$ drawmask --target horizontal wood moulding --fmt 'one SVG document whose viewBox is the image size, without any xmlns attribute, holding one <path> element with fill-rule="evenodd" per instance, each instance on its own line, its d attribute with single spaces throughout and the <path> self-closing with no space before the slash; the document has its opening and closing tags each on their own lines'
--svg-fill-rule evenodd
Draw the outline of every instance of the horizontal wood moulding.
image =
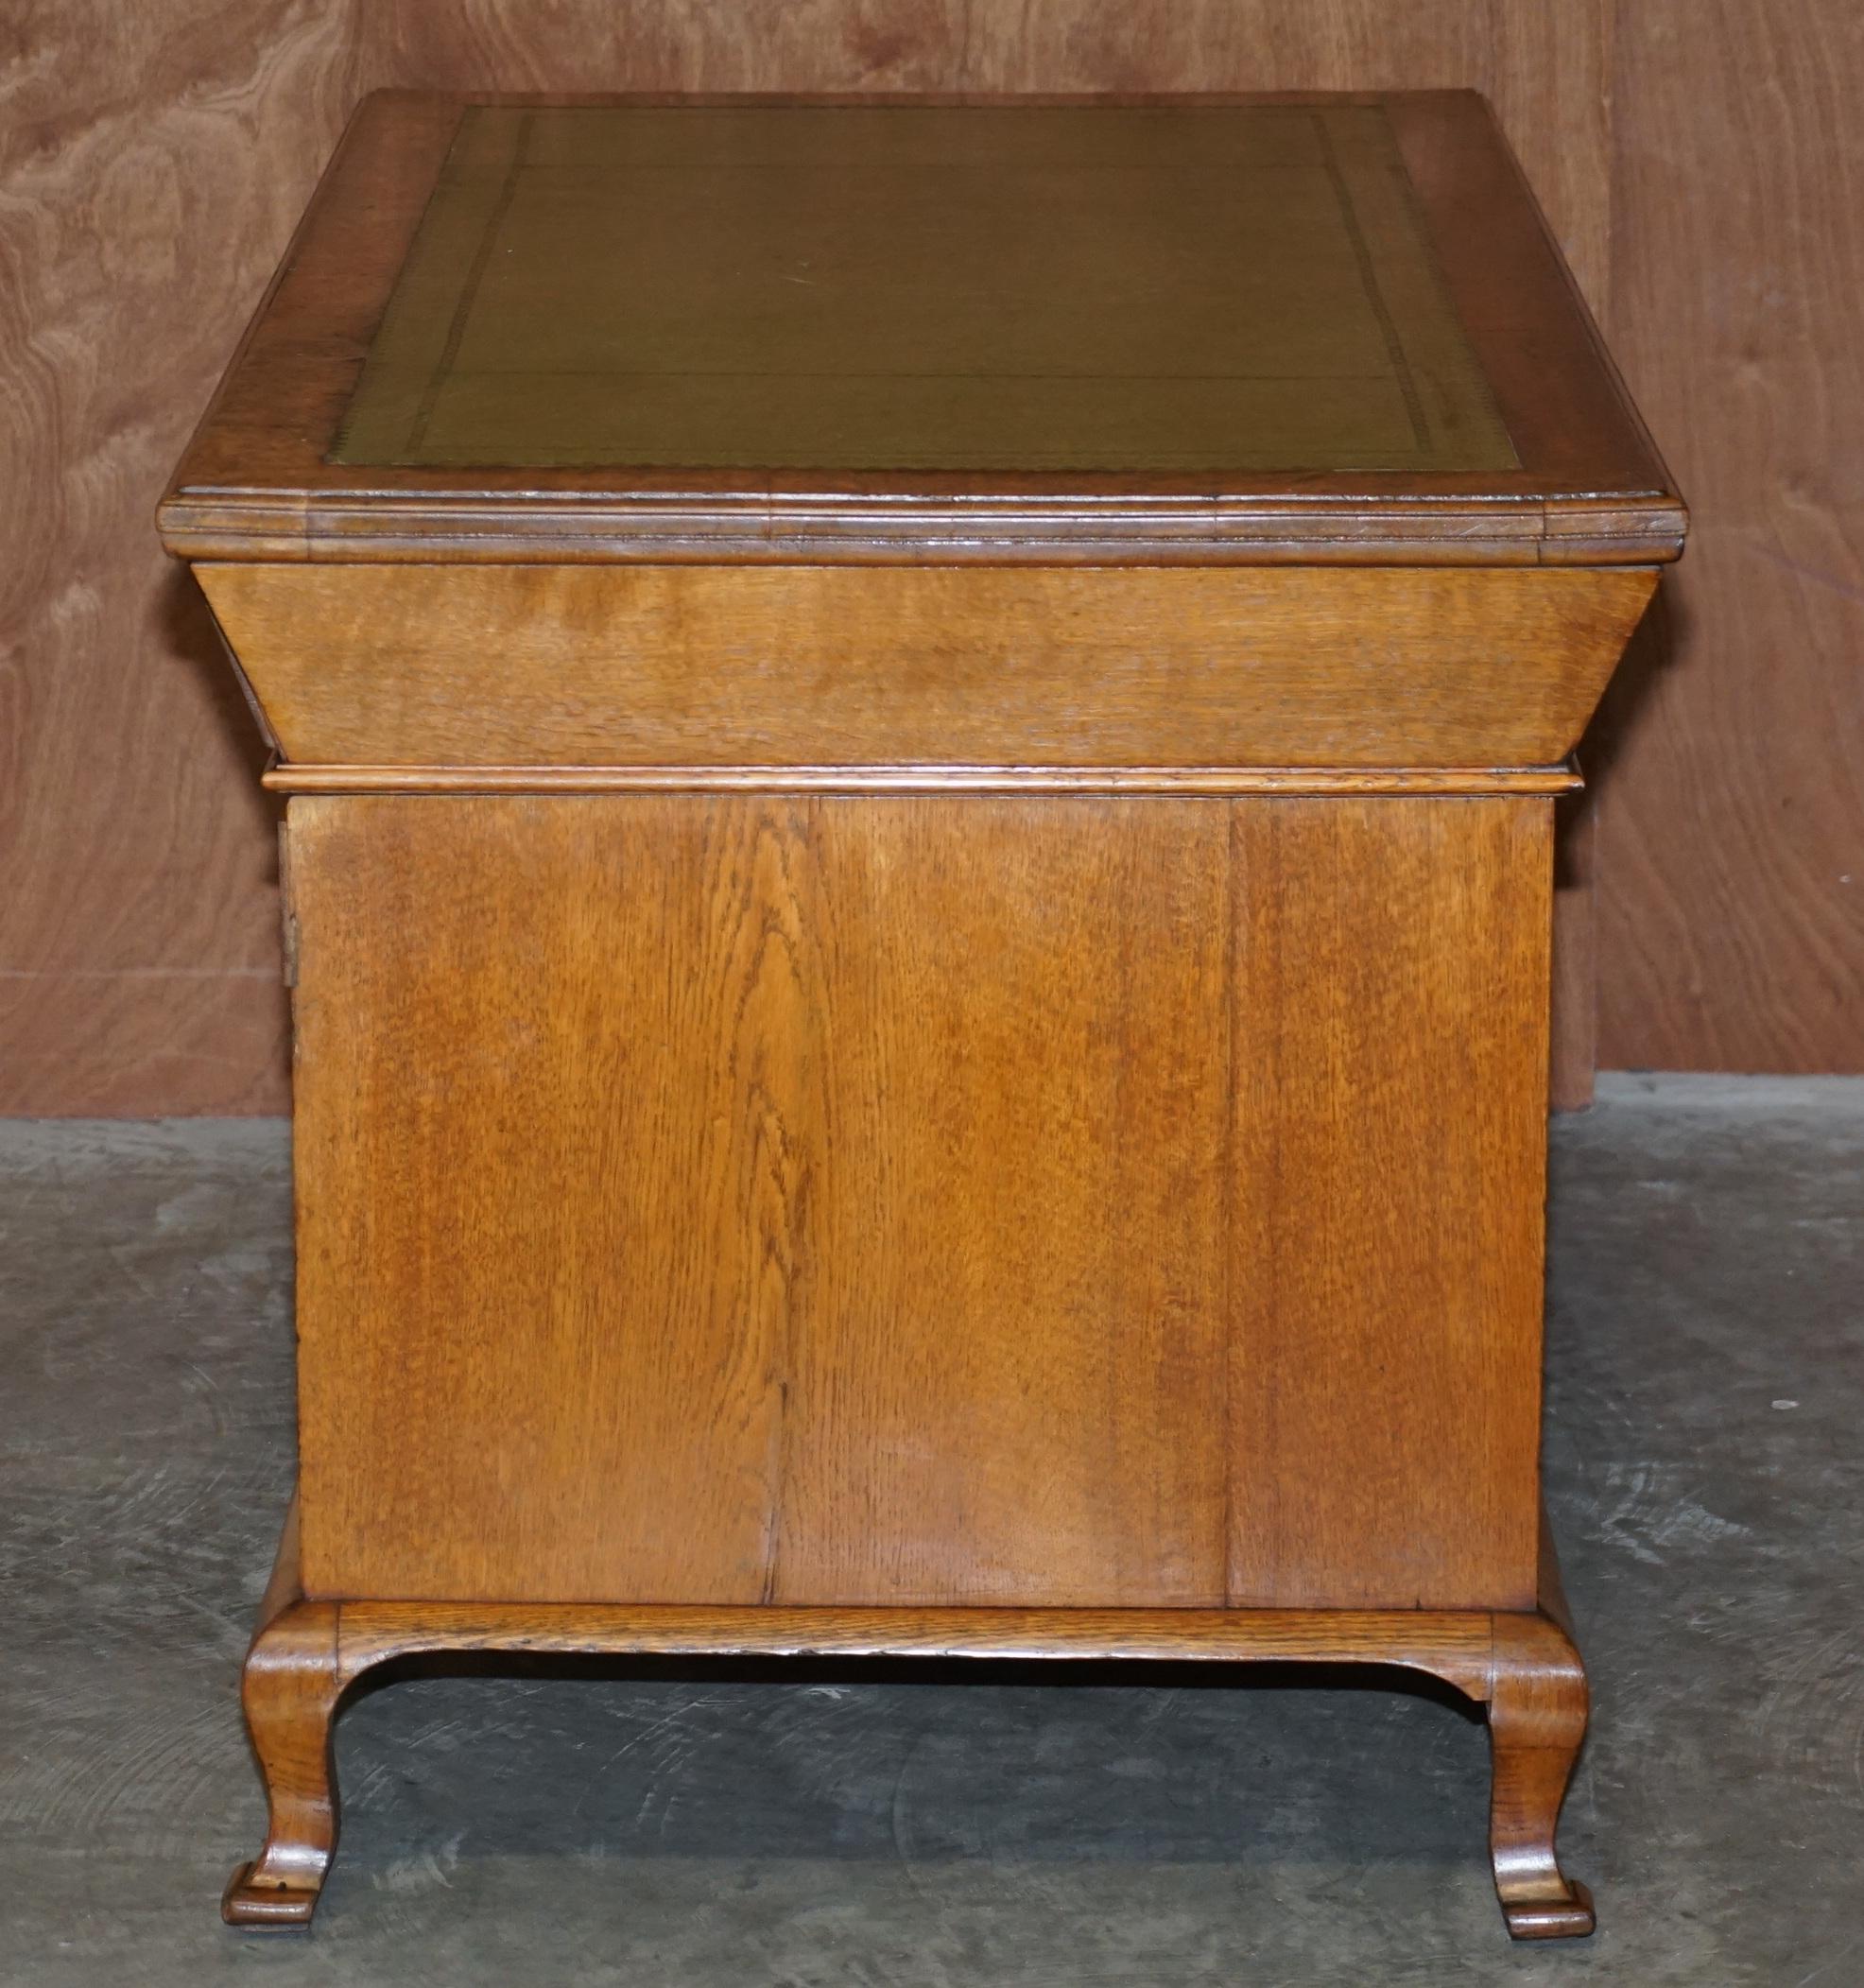
<svg viewBox="0 0 1864 1988">
<path fill-rule="evenodd" d="M 207 563 L 195 568 L 285 761 L 326 767 L 1007 766 L 1130 768 L 1545 768 L 1570 752 L 1655 584 L 1655 569 L 1144 568 L 399 566 Z"/>
<path fill-rule="evenodd" d="M 1542 768 L 1094 768 L 941 766 L 764 767 L 412 767 L 279 765 L 261 776 L 268 789 L 286 794 L 459 793 L 561 794 L 664 791 L 900 794 L 1027 792 L 1064 794 L 1347 795 L 1559 794 L 1584 785 L 1575 765 Z"/>
<path fill-rule="evenodd" d="M 1578 498 L 1465 499 L 1419 493 L 1404 497 L 1239 496 L 1234 499 L 843 496 L 760 492 L 742 495 L 638 493 L 626 498 L 555 493 L 549 501 L 375 493 L 309 498 L 305 493 L 193 493 L 170 498 L 160 510 L 164 541 L 172 554 L 191 560 L 357 563 L 442 559 L 455 562 L 899 562 L 1202 564 L 1606 565 L 1672 562 L 1680 556 L 1687 518 L 1681 505 L 1658 493 L 1596 502 Z"/>
<path fill-rule="evenodd" d="M 756 444 L 754 431 L 807 387 L 792 371 L 727 439 L 745 455 L 740 466 L 616 441 L 608 464 L 465 445 L 463 459 L 343 460 L 344 427 L 367 366 L 411 358 L 407 310 L 391 308 L 406 272 L 417 296 L 458 265 L 439 252 L 476 128 L 564 128 L 547 106 L 575 105 L 594 130 L 654 100 L 377 94 L 354 119 L 253 330 L 159 512 L 169 549 L 193 560 L 500 562 L 675 560 L 1247 562 L 1618 565 L 1676 558 L 1686 520 L 1672 480 L 1629 404 L 1490 109 L 1472 92 L 1348 95 L 1149 95 L 1061 121 L 973 97 L 977 118 L 928 118 L 929 98 L 894 95 L 824 120 L 821 100 L 765 99 L 767 136 L 846 126 L 842 248 L 887 187 L 889 232 L 868 238 L 865 298 L 894 295 L 873 270 L 925 284 L 957 230 L 968 284 L 931 283 L 924 308 L 882 315 L 896 336 L 848 342 L 872 308 L 804 322 L 807 290 L 764 295 L 746 270 L 782 265 L 764 204 L 747 255 L 715 242 L 710 267 L 725 271 L 697 326 L 716 363 L 737 318 L 756 327 L 755 365 L 872 374 L 907 370 L 902 341 L 969 353 L 964 382 L 1006 370 L 1132 377 L 1132 394 L 1173 405 L 1187 372 L 1279 373 L 1240 334 L 1253 308 L 1300 285 L 1251 282 L 1232 300 L 1235 254 L 1173 263 L 1183 308 L 1165 326 L 1148 321 L 1133 254 L 1159 251 L 1208 199 L 1207 239 L 1255 240 L 1260 266 L 1285 277 L 1288 168 L 1233 173 L 1219 199 L 1198 172 L 1162 187 L 1153 224 L 1110 235 L 1104 199 L 1064 200 L 1037 257 L 992 261 L 991 187 L 1021 213 L 1016 179 L 984 140 L 1013 131 L 1026 165 L 1050 125 L 1073 134 L 1035 182 L 1050 200 L 1102 139 L 1130 160 L 1123 132 L 1141 105 L 1166 145 L 1147 147 L 1147 171 L 1167 170 L 1192 122 L 1251 150 L 1249 130 L 1333 132 L 1338 202 L 1294 159 L 1330 224 L 1293 244 L 1334 272 L 1318 292 L 1344 308 L 1382 311 L 1386 341 L 1406 352 L 1420 409 L 1433 405 L 1448 379 L 1441 324 L 1448 304 L 1508 443 L 1453 467 L 1377 467 L 1378 451 L 1354 447 L 1335 465 L 1297 449 L 1280 469 L 1260 458 L 1270 430 L 1303 424 L 1321 385 L 1304 363 L 1282 406 L 1265 379 L 1254 415 L 1215 412 L 1191 427 L 1192 459 L 1135 468 L 1130 447 L 1101 457 L 1080 423 L 1063 424 L 1065 463 L 985 423 L 982 450 L 954 431 L 916 468 L 889 444 L 839 464 Z M 654 165 L 657 195 L 642 203 L 626 186 L 610 203 L 658 221 L 663 281 L 698 262 L 706 232 L 740 224 L 707 201 L 686 228 L 670 220 L 681 172 Z M 945 169 L 932 209 L 887 169 L 902 132 L 938 130 L 941 158 L 992 164 L 980 195 Z M 483 354 L 498 300 L 469 294 L 420 322 L 447 328 L 429 384 L 441 397 L 455 360 Z M 526 212 L 522 164 L 477 240 L 510 275 L 546 242 Z M 520 361 L 578 333 L 575 300 L 553 286 L 515 351 Z M 693 130 L 746 118 L 749 98 L 679 103 Z M 1293 303 L 1303 363 L 1339 328 L 1338 307 L 1303 323 Z M 684 336 L 649 363 L 682 374 L 701 356 Z M 584 424 L 557 421 L 579 449 L 602 448 Z M 1363 297 L 1338 253 L 1346 241 L 1369 281 Z M 606 332 L 581 359 L 614 363 Z M 629 312 L 625 335 L 638 338 L 651 310 Z M 601 202 L 576 239 L 599 240 Z M 580 321 L 614 322 L 585 296 Z M 1385 133 L 1371 147 L 1351 135 L 1372 123 Z M 1146 422 L 1148 447 L 1170 439 Z"/>
<path fill-rule="evenodd" d="M 1309 1661 L 1393 1665 L 1447 1678 L 1478 1702 L 1491 1696 L 1496 1659 L 1497 1624 L 1489 1612 L 1234 1609 L 832 1608 L 508 1605 L 348 1601 L 337 1604 L 337 1662 L 342 1673 L 357 1672 L 403 1652 L 438 1650 L 658 1655 L 897 1657 L 1068 1660 Z"/>
</svg>

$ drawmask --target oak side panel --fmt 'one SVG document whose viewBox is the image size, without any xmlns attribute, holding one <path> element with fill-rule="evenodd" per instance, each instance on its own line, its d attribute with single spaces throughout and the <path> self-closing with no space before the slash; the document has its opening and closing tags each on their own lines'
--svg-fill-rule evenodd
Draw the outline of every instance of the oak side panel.
<svg viewBox="0 0 1864 1988">
<path fill-rule="evenodd" d="M 798 940 L 793 881 L 803 834 L 801 811 L 779 800 L 707 810 L 509 802 L 295 800 L 288 814 L 299 944 L 297 1132 L 302 1537 L 306 1592 L 464 1598 L 596 1596 L 615 1591 L 690 1600 L 755 1601 L 763 1592 L 779 1419 L 778 1359 L 804 1214 L 800 1185 L 823 1143 L 820 1074 L 806 1057 L 769 1053 L 804 1037 L 814 970 Z"/>
<path fill-rule="evenodd" d="M 820 928 L 830 948 L 826 1014 L 833 1144 L 820 1193 L 820 1253 L 795 1345 L 775 1597 L 789 1601 L 1102 1600 L 1128 1605 L 1217 1605 L 1223 1599 L 1222 1348 L 1228 1039 L 1224 1024 L 1228 821 L 1224 801 L 1013 798 L 820 803 L 816 815 Z"/>
<path fill-rule="evenodd" d="M 295 799 L 291 810 L 299 966 L 302 1516 L 307 1592 L 448 1599 L 1179 1606 L 1522 1607 L 1533 1598 L 1549 803 L 1539 800 L 614 796 Z"/>
<path fill-rule="evenodd" d="M 305 1590 L 427 1599 L 1211 1604 L 1222 1594 L 1220 1186 L 1226 1065 L 1220 976 L 1227 837 L 1223 803 L 612 796 L 560 799 L 294 799 L 290 810 L 298 947 L 301 1409 Z"/>
<path fill-rule="evenodd" d="M 1533 1606 L 1537 1546 L 1551 803 L 1534 799 L 1239 803 L 1233 812 L 1235 1219 L 1231 1239 L 1229 1596 L 1233 1603 L 1293 1606 Z"/>
<path fill-rule="evenodd" d="M 1652 570 L 991 570 L 874 567 L 294 566 L 213 564 L 196 569 L 288 760 L 376 765 L 982 763 L 996 764 L 1537 765 L 1558 760 L 1575 742 L 1655 584 Z"/>
</svg>

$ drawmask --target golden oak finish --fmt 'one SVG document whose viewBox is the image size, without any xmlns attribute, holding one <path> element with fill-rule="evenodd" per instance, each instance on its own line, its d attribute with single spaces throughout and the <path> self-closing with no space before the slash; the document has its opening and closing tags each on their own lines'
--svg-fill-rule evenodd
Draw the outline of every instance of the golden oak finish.
<svg viewBox="0 0 1864 1988">
<path fill-rule="evenodd" d="M 1491 1846 L 1497 1891 L 1510 1933 L 1519 1940 L 1584 1937 L 1596 1929 L 1596 1915 L 1589 1889 L 1564 1876 L 1554 1851 L 1554 1825 L 1585 1734 L 1588 1691 L 1577 1653 L 1567 1636 L 1537 1618 L 1509 1618 L 1531 1625 L 1510 1637 L 1508 1658 L 1497 1665 L 1497 1685 L 1490 1710 L 1493 1772 Z"/>
<path fill-rule="evenodd" d="M 1417 1664 L 1491 1705 L 1496 1890 L 1518 1937 L 1590 1930 L 1589 1902 L 1558 1870 L 1553 1830 L 1585 1719 L 1584 1680 L 1536 1533 L 1553 806 L 1575 742 L 1678 541 L 1683 513 L 1481 105 L 1455 95 L 1027 109 L 375 100 L 358 121 L 163 512 L 172 546 L 193 556 L 276 756 L 296 1042 L 301 1510 L 248 1670 L 248 1713 L 273 1802 L 268 1848 L 228 1893 L 239 1923 L 302 1923 L 335 1842 L 327 1732 L 345 1684 L 387 1657 L 445 1648 L 1175 1653 Z"/>
<path fill-rule="evenodd" d="M 296 1526 L 288 1519 L 247 1672 L 246 1710 L 270 1802 L 268 1835 L 259 1859 L 235 1871 L 221 1908 L 228 1922 L 266 1930 L 308 1923 L 335 1849 L 337 1815 L 331 1737 L 343 1694 L 372 1668 L 403 1658 L 454 1651 L 637 1655 L 879 1656 L 1368 1664 L 1415 1669 L 1440 1678 L 1488 1710 L 1493 1772 L 1490 1841 L 1496 1889 L 1515 1938 L 1568 1937 L 1594 1929 L 1590 1893 L 1561 1872 L 1553 1845 L 1561 1801 L 1587 1718 L 1585 1681 L 1567 1631 L 1550 1547 L 1542 1564 L 1540 1605 L 1530 1613 L 1242 1609 L 1083 1609 L 583 1606 L 385 1601 L 310 1602 L 300 1598 Z"/>
<path fill-rule="evenodd" d="M 339 1663 L 337 1609 L 303 1601 L 300 1581 L 299 1505 L 294 1494 L 243 1673 L 241 1704 L 269 1799 L 268 1835 L 259 1858 L 233 1871 L 222 1899 L 222 1916 L 230 1923 L 273 1927 L 307 1924 L 335 1846 L 337 1818 L 332 1731 L 339 1699 L 352 1677 Z"/>
<path fill-rule="evenodd" d="M 297 962 L 301 1408 L 307 1593 L 440 1599 L 1528 1607 L 1534 1591 L 1545 1059 L 1546 801 L 637 796 L 296 799 L 289 815 Z M 1362 1376 L 1400 1343 L 1404 1368 L 1374 1392 Z"/>
<path fill-rule="evenodd" d="M 1655 584 L 1655 572 L 1127 570 L 975 572 L 958 568 L 374 566 L 367 568 L 220 564 L 196 568 L 285 758 L 332 764 L 782 764 L 789 761 L 1321 766 L 1528 766 L 1559 761 L 1571 750 Z"/>
<path fill-rule="evenodd" d="M 1560 1866 L 1554 1842 L 1558 1818 L 1587 1727 L 1591 1699 L 1584 1669 L 1573 1639 L 1554 1551 L 1544 1524 L 1539 1611 L 1532 1616 L 1496 1616 L 1489 1724 L 1492 1750 L 1491 1852 L 1497 1890 L 1510 1931 L 1516 1938 L 1559 1938 L 1591 1934 L 1596 1923 L 1588 1889 L 1566 1878 Z"/>
<path fill-rule="evenodd" d="M 339 1658 L 346 1674 L 421 1651 L 487 1649 L 654 1655 L 882 1656 L 998 1659 L 1243 1661 L 1373 1664 L 1428 1671 L 1480 1702 L 1495 1689 L 1499 1617 L 1476 1612 L 1183 1609 L 725 1607 L 500 1606 L 354 1602 L 337 1604 Z"/>
<path fill-rule="evenodd" d="M 1536 1587 L 1551 804 L 1543 802 L 1292 800 L 1236 804 L 1232 817 L 1235 926 L 1231 954 L 1233 1228 L 1226 1417 L 1234 1469 L 1229 1498 L 1230 1600 L 1257 1605 L 1531 1607 Z"/>
<path fill-rule="evenodd" d="M 243 1668 L 242 1703 L 249 1732 L 268 1796 L 268 1835 L 259 1858 L 233 1870 L 222 1897 L 221 1914 L 228 1923 L 279 1928 L 308 1924 L 336 1842 L 337 1818 L 332 1742 L 333 1720 L 347 1681 L 337 1661 L 337 1607 L 300 1600 L 259 1631 Z"/>
<path fill-rule="evenodd" d="M 596 793 L 652 792 L 940 793 L 997 792 L 1239 795 L 1562 795 L 1580 787 L 1580 776 L 1571 764 L 1537 768 L 1074 767 L 944 765 L 550 767 L 401 767 L 275 765 L 262 777 L 265 787 L 282 794 Z"/>
<path fill-rule="evenodd" d="M 170 0 L 158 11 L 110 0 L 43 0 L 30 10 L 34 60 L 7 69 L 0 146 L 12 192 L 7 308 L 0 312 L 5 627 L 12 648 L 7 808 L 0 813 L 0 996 L 5 1008 L 0 1108 L 23 1115 L 282 1112 L 290 1100 L 271 889 L 273 821 L 248 779 L 256 754 L 233 691 L 216 698 L 212 629 L 147 537 L 147 517 L 359 92 L 378 84 L 562 91 L 620 80 L 647 90 L 1091 92 L 1469 85 L 1482 90 L 1710 536 L 1681 576 L 1683 612 L 1654 629 L 1594 764 L 1610 826 L 1596 867 L 1603 1066 L 1826 1070 L 1864 1068 L 1864 906 L 1835 853 L 1863 845 L 1864 579 L 1855 562 L 1864 354 L 1852 303 L 1864 285 L 1864 130 L 1852 113 L 1864 80 L 1855 0 L 1724 9 L 1708 34 L 1691 0 L 1137 0 L 1089 9 L 1021 0 L 824 0 L 746 18 L 727 0 L 424 0 L 312 9 L 276 0 Z M 1559 940 L 1587 1006 L 1593 967 L 1581 929 Z"/>
</svg>

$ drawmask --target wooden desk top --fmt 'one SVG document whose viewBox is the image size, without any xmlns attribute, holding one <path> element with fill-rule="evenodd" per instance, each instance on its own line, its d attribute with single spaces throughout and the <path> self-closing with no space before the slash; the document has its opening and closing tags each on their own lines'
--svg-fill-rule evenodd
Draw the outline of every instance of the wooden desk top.
<svg viewBox="0 0 1864 1988">
<path fill-rule="evenodd" d="M 1264 561 L 1641 563 L 1676 555 L 1683 513 L 1482 100 L 1469 92 L 1397 95 L 1020 103 L 489 98 L 379 94 L 362 106 L 160 514 L 170 549 L 194 559 Z"/>
</svg>

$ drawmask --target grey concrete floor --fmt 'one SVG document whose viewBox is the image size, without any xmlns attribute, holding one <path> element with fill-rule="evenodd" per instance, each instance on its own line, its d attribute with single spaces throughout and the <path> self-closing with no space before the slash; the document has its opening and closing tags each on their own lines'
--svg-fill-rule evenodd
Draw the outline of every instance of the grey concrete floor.
<svg viewBox="0 0 1864 1988">
<path fill-rule="evenodd" d="M 1484 1862 L 1485 1736 L 1446 1696 L 1414 1690 L 1115 1671 L 1059 1684 L 1030 1670 L 820 1667 L 803 1674 L 701 1667 L 403 1682 L 360 1699 L 339 1725 L 344 1848 L 312 1934 L 236 1935 L 216 1922 L 220 1882 L 259 1839 L 263 1805 L 238 1724 L 235 1673 L 290 1480 L 287 1130 L 279 1123 L 0 1124 L 0 1981 L 7 1983 L 559 1983 L 693 1988 L 893 1988 L 1535 1983 L 1854 1988 L 1864 1979 L 1864 1596 L 1859 1549 L 1864 1402 L 1864 1082 L 1614 1079 L 1594 1114 L 1557 1126 L 1547 1461 L 1550 1497 L 1596 1709 L 1562 1838 L 1570 1868 L 1595 1886 L 1602 1927 L 1593 1942 L 1514 1949 L 1504 1935 Z"/>
</svg>

